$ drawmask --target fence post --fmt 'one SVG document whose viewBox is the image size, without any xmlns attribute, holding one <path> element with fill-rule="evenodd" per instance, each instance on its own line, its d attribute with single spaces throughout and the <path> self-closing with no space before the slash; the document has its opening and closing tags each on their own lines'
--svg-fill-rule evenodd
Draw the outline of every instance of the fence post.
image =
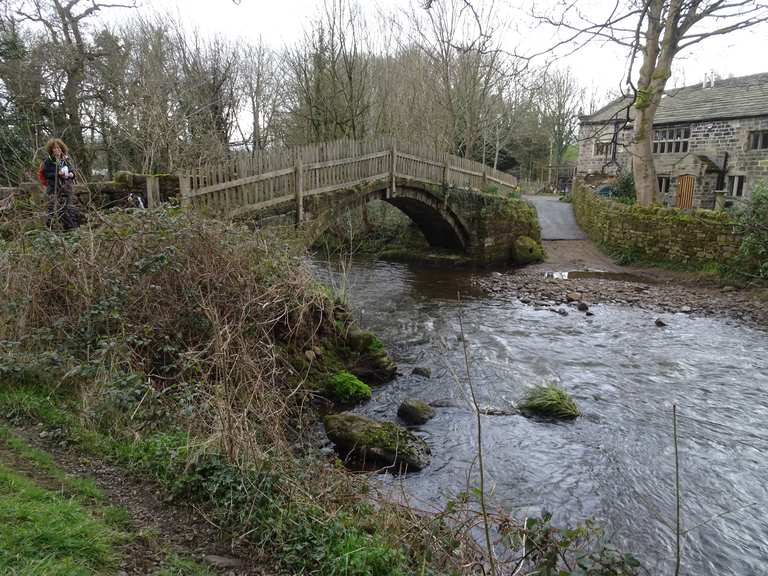
<svg viewBox="0 0 768 576">
<path fill-rule="evenodd" d="M 146 199 L 147 203 L 146 208 L 151 209 L 157 207 L 160 203 L 160 181 L 158 176 L 154 175 L 146 175 Z"/>
<path fill-rule="evenodd" d="M 185 175 L 179 175 L 179 187 L 180 191 L 181 205 L 182 209 L 189 209 L 192 205 L 190 196 L 191 194 L 191 176 Z"/>
<path fill-rule="evenodd" d="M 299 150 L 295 164 L 295 173 L 296 177 L 295 184 L 296 210 L 296 225 L 300 226 L 303 220 L 303 189 L 304 185 L 303 180 L 303 161 L 301 152 Z"/>
<path fill-rule="evenodd" d="M 387 193 L 387 198 L 390 198 L 394 196 L 396 191 L 396 185 L 397 153 L 396 144 L 393 139 L 391 147 L 391 167 L 390 182 L 390 186 Z"/>
<path fill-rule="evenodd" d="M 485 192 L 487 190 L 488 180 L 487 173 L 487 169 L 484 168 L 482 174 L 482 188 L 481 192 Z"/>
<path fill-rule="evenodd" d="M 450 187 L 450 171 L 449 158 L 446 157 L 443 167 L 443 184 L 445 188 Z"/>
</svg>

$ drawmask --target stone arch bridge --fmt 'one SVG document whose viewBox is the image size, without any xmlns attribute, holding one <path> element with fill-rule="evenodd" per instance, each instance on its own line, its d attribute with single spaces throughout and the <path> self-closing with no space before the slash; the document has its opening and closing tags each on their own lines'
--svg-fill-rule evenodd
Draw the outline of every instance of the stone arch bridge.
<svg viewBox="0 0 768 576">
<path fill-rule="evenodd" d="M 479 264 L 503 263 L 511 261 L 526 261 L 533 246 L 525 237 L 538 241 L 541 235 L 534 207 L 512 194 L 517 182 L 514 177 L 464 158 L 435 152 L 425 147 L 403 144 L 384 138 L 371 141 L 344 140 L 286 150 L 236 156 L 230 161 L 219 165 L 203 167 L 180 177 L 182 206 L 220 217 L 247 219 L 289 214 L 312 241 L 348 210 L 374 200 L 384 201 L 400 209 L 419 227 L 430 245 L 462 252 Z"/>
</svg>

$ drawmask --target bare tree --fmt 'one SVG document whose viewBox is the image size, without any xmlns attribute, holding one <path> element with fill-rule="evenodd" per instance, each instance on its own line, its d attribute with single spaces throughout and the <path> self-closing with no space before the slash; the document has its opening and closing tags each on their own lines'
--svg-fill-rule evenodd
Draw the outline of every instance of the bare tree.
<svg viewBox="0 0 768 576">
<path fill-rule="evenodd" d="M 577 80 L 568 69 L 546 72 L 543 85 L 542 98 L 543 116 L 550 135 L 552 163 L 558 164 L 562 163 L 563 157 L 568 146 L 574 142 L 578 125 L 578 111 L 584 97 L 584 91 L 578 84 Z"/>
<path fill-rule="evenodd" d="M 652 152 L 653 128 L 654 119 L 671 73 L 674 60 L 679 53 L 705 40 L 768 22 L 768 3 L 752 0 L 615 0 L 611 4 L 609 13 L 600 17 L 587 15 L 578 9 L 575 0 L 570 1 L 556 16 L 538 15 L 539 19 L 563 30 L 566 34 L 557 47 L 599 39 L 611 41 L 627 49 L 629 63 L 626 80 L 632 96 L 632 105 L 635 109 L 632 160 L 634 177 L 640 204 L 650 204 L 658 195 L 658 187 Z M 634 71 L 638 62 L 640 70 Z"/>
<path fill-rule="evenodd" d="M 290 76 L 291 98 L 291 111 L 298 122 L 291 140 L 325 141 L 342 137 L 360 138 L 366 135 L 370 111 L 369 56 L 366 25 L 359 7 L 351 0 L 325 0 L 312 30 L 308 32 L 301 44 L 287 53 L 286 63 Z"/>
<path fill-rule="evenodd" d="M 501 112 L 499 108 L 500 98 L 509 84 L 519 73 L 514 61 L 499 47 L 499 30 L 493 26 L 493 4 L 486 5 L 480 12 L 463 0 L 447 0 L 437 3 L 429 3 L 424 15 L 412 12 L 409 19 L 412 25 L 410 42 L 421 50 L 432 68 L 431 76 L 435 83 L 434 93 L 451 132 L 448 136 L 450 151 L 486 162 L 492 156 L 487 153 L 488 143 L 497 142 L 495 124 Z"/>
<path fill-rule="evenodd" d="M 277 142 L 279 136 L 278 126 L 282 110 L 281 103 L 283 97 L 279 76 L 281 72 L 278 68 L 279 63 L 275 53 L 260 41 L 244 48 L 242 53 L 241 90 L 249 112 L 251 121 L 250 134 L 246 134 L 238 124 L 243 143 L 250 146 L 253 151 L 262 150 Z"/>
<path fill-rule="evenodd" d="M 45 30 L 51 47 L 48 63 L 54 65 L 62 72 L 60 98 L 62 108 L 66 116 L 67 130 L 66 136 L 80 164 L 80 169 L 86 174 L 90 173 L 90 155 L 86 151 L 81 114 L 81 106 L 83 102 L 83 87 L 88 67 L 98 55 L 89 41 L 86 30 L 89 19 L 103 9 L 119 7 L 126 8 L 135 7 L 135 2 L 106 2 L 94 0 L 24 0 L 16 8 L 16 13 L 21 20 L 39 25 Z"/>
</svg>

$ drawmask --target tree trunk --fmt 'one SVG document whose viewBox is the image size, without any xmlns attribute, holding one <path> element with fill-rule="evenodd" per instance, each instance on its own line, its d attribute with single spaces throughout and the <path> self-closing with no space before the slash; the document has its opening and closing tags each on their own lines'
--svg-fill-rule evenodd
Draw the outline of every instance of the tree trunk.
<svg viewBox="0 0 768 576">
<path fill-rule="evenodd" d="M 637 198 L 637 202 L 642 205 L 648 205 L 658 198 L 659 193 L 652 151 L 653 125 L 654 113 L 647 108 L 637 109 L 635 120 L 635 138 L 632 150 L 632 167 Z"/>
<path fill-rule="evenodd" d="M 69 146 L 72 157 L 81 175 L 87 179 L 91 173 L 90 158 L 85 146 L 80 113 L 80 107 L 81 89 L 83 73 L 78 62 L 77 67 L 68 71 L 68 78 L 63 91 L 63 105 L 68 123 L 68 130 L 62 136 Z"/>
</svg>

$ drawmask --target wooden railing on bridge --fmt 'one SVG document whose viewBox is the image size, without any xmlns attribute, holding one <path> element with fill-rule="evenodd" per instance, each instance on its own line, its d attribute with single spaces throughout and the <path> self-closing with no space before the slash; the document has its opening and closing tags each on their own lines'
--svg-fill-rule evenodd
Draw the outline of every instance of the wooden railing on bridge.
<svg viewBox="0 0 768 576">
<path fill-rule="evenodd" d="M 471 160 L 432 150 L 428 147 L 397 142 L 389 137 L 366 141 L 343 140 L 282 150 L 251 153 L 239 153 L 230 160 L 221 164 L 206 166 L 182 176 L 180 180 L 182 205 L 232 217 L 266 209 L 295 200 L 298 223 L 303 219 L 303 197 L 348 189 L 382 180 L 393 191 L 399 177 L 430 184 L 445 185 L 483 192 L 494 186 L 498 188 L 512 188 L 518 183 L 515 177 Z"/>
</svg>

